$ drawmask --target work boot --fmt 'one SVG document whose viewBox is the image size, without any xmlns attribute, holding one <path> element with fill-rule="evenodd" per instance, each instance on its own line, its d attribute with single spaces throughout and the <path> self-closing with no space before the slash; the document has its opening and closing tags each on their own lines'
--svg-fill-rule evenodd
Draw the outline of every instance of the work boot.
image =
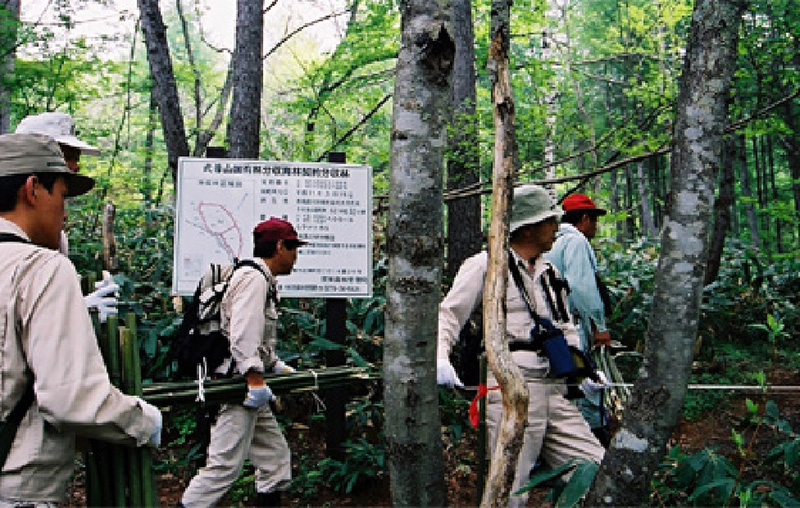
<svg viewBox="0 0 800 508">
<path fill-rule="evenodd" d="M 257 493 L 256 504 L 259 508 L 264 508 L 279 507 L 281 506 L 280 502 L 281 494 L 280 490 L 267 493 Z"/>
</svg>

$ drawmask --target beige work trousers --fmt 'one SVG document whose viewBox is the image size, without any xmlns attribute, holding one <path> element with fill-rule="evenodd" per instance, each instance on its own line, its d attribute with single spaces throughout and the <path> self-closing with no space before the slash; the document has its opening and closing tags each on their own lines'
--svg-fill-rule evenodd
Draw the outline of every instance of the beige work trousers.
<svg viewBox="0 0 800 508">
<path fill-rule="evenodd" d="M 520 451 L 508 507 L 525 507 L 529 494 L 513 495 L 528 484 L 530 472 L 539 454 L 551 469 L 560 466 L 575 458 L 582 458 L 598 463 L 602 461 L 605 451 L 574 404 L 565 398 L 566 388 L 563 380 L 526 377 L 530 396 L 527 419 L 522 447 Z M 495 446 L 502 410 L 502 396 L 499 390 L 488 392 L 487 399 L 487 428 L 491 445 L 489 457 Z M 487 385 L 492 386 L 498 384 L 491 379 Z"/>
<path fill-rule="evenodd" d="M 182 500 L 183 505 L 188 508 L 213 506 L 219 501 L 238 478 L 241 472 L 245 459 L 249 458 L 256 469 L 255 474 L 256 492 L 263 493 L 285 490 L 291 478 L 290 450 L 277 422 L 268 405 L 258 410 L 246 408 L 239 404 L 224 404 L 221 408 L 216 422 L 212 428 L 206 465 L 197 472 L 184 493 Z"/>
</svg>

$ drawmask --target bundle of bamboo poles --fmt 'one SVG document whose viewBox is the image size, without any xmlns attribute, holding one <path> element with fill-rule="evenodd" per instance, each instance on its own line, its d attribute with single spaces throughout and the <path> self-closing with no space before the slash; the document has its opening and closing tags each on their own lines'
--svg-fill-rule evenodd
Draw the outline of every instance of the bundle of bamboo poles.
<svg viewBox="0 0 800 508">
<path fill-rule="evenodd" d="M 366 368 L 342 367 L 330 367 L 317 370 L 307 370 L 284 374 L 267 375 L 264 379 L 274 394 L 294 393 L 305 390 L 327 389 L 337 387 L 350 386 L 355 382 L 369 380 L 371 377 Z M 201 388 L 197 380 L 154 384 L 142 388 L 142 396 L 146 401 L 158 406 L 193 404 L 197 401 Z M 247 388 L 244 378 L 240 376 L 215 380 L 207 380 L 202 383 L 202 391 L 206 403 L 241 402 L 245 399 Z"/>
<path fill-rule="evenodd" d="M 147 448 L 136 448 L 91 440 L 85 453 L 86 465 L 86 497 L 88 506 L 143 507 L 155 507 L 159 505 L 153 471 L 151 450 Z M 105 328 L 100 326 L 94 313 L 96 335 L 112 382 L 125 393 L 142 396 L 142 384 L 137 341 L 135 315 L 131 313 L 126 316 L 126 326 L 120 326 L 116 315 L 109 316 Z"/>
</svg>

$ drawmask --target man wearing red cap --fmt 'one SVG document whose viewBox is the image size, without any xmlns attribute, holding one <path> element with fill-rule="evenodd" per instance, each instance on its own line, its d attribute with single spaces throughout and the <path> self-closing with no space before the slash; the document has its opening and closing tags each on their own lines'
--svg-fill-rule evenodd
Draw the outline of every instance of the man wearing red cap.
<svg viewBox="0 0 800 508">
<path fill-rule="evenodd" d="M 258 507 L 280 506 L 280 494 L 288 485 L 291 478 L 290 449 L 268 404 L 275 398 L 263 378 L 264 372 L 290 372 L 294 370 L 279 360 L 275 352 L 277 339 L 278 301 L 276 276 L 290 274 L 296 261 L 299 247 L 307 243 L 299 239 L 294 227 L 287 221 L 274 217 L 257 225 L 253 231 L 254 245 L 253 261 L 258 267 L 245 265 L 234 271 L 221 303 L 221 327 L 229 339 L 231 356 L 216 372 L 228 373 L 234 371 L 246 377 L 248 394 L 244 402 L 239 404 L 223 404 L 211 431 L 206 464 L 192 480 L 183 495 L 182 504 L 188 508 L 214 506 L 239 477 L 246 458 L 256 467 L 255 476 Z"/>
<path fill-rule="evenodd" d="M 583 351 L 588 352 L 594 347 L 606 346 L 610 345 L 610 335 L 605 323 L 605 308 L 598 284 L 597 271 L 597 260 L 590 243 L 597 233 L 598 218 L 606 214 L 606 210 L 597 207 L 590 197 L 584 194 L 571 194 L 563 200 L 562 207 L 565 212 L 552 250 L 545 255 L 556 267 L 568 282 L 570 290 L 568 299 L 572 313 L 578 319 Z M 588 380 L 582 388 L 587 397 L 577 402 L 587 421 L 603 444 L 607 446 L 608 438 L 604 430 L 604 417 L 601 411 L 601 391 Z"/>
</svg>

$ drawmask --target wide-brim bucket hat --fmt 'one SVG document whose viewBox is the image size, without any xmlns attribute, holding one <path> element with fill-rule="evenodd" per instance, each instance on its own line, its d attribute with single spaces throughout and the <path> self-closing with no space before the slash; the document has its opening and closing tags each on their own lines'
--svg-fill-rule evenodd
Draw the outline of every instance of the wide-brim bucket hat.
<svg viewBox="0 0 800 508">
<path fill-rule="evenodd" d="M 551 218 L 560 219 L 563 213 L 557 206 L 551 195 L 542 187 L 534 184 L 533 184 L 526 184 L 514 189 L 511 219 L 508 232 L 512 233 L 516 230 L 524 226 L 534 224 Z"/>
</svg>

